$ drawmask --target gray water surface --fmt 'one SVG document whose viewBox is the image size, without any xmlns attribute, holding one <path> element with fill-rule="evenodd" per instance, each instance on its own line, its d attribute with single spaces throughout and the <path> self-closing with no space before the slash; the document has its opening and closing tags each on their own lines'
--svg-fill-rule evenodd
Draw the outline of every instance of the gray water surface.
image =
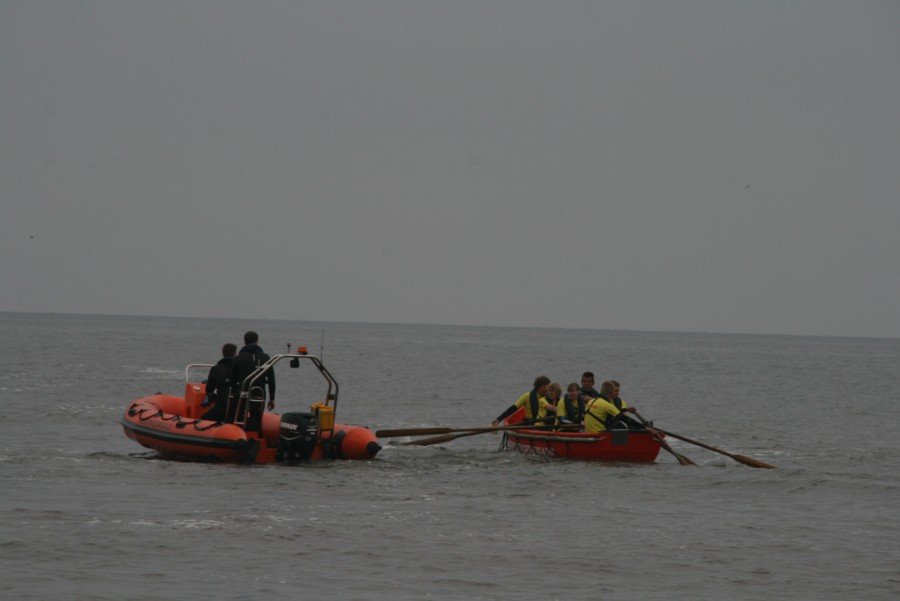
<svg viewBox="0 0 900 601">
<path fill-rule="evenodd" d="M 900 340 L 328 323 L 13 314 L 0 313 L 3 347 L 0 395 L 7 425 L 0 446 L 0 594 L 9 599 L 421 599 L 896 599 L 900 594 L 897 385 L 900 380 Z M 324 360 L 341 385 L 337 421 L 383 427 L 486 425 L 543 373 L 565 385 L 586 369 L 623 382 L 623 397 L 666 429 L 778 465 L 776 470 L 754 469 L 680 441 L 671 444 L 700 465 L 685 468 L 665 453 L 649 465 L 568 462 L 498 450 L 499 436 L 487 433 L 435 447 L 386 446 L 375 461 L 253 466 L 166 462 L 125 437 L 118 422 L 129 400 L 158 391 L 181 394 L 186 363 L 215 361 L 223 342 L 236 342 L 251 327 L 269 354 L 303 343 L 318 355 L 324 330 Z M 279 410 L 305 410 L 320 387 L 313 370 L 279 371 Z"/>
</svg>

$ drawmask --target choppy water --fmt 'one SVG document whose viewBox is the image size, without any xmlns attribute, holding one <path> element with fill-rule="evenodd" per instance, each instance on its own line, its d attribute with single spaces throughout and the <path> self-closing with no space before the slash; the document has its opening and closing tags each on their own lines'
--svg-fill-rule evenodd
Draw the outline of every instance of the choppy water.
<svg viewBox="0 0 900 601">
<path fill-rule="evenodd" d="M 896 599 L 900 594 L 900 530 L 898 519 L 900 340 L 352 324 L 9 314 L 0 314 L 3 344 L 0 393 L 6 424 L 0 447 L 0 592 L 3 598 L 40 599 L 334 598 L 339 599 Z M 325 330 L 324 359 L 341 384 L 338 421 L 384 427 L 487 424 L 543 372 L 566 385 L 588 369 L 623 382 L 623 396 L 664 428 L 778 465 L 778 470 L 757 470 L 678 441 L 672 444 L 700 464 L 683 468 L 665 453 L 653 465 L 612 465 L 566 462 L 497 451 L 499 438 L 490 433 L 428 448 L 387 446 L 373 462 L 332 462 L 301 466 L 234 466 L 167 462 L 125 438 L 118 421 L 129 400 L 156 391 L 180 393 L 186 363 L 214 361 L 223 342 L 236 342 L 249 327 L 260 332 L 262 345 L 271 354 L 304 342 L 317 354 Z M 306 407 L 313 399 L 287 400 L 292 391 L 287 370 L 279 378 L 281 409 Z"/>
</svg>

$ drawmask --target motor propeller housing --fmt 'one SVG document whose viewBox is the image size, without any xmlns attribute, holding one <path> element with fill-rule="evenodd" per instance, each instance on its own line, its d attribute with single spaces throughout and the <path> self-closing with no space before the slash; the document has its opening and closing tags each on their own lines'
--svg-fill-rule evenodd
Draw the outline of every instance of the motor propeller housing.
<svg viewBox="0 0 900 601">
<path fill-rule="evenodd" d="M 309 460 L 316 446 L 317 440 L 317 426 L 315 417 L 312 413 L 298 412 L 290 412 L 281 415 L 278 444 L 278 459 L 286 461 L 304 461 Z"/>
</svg>

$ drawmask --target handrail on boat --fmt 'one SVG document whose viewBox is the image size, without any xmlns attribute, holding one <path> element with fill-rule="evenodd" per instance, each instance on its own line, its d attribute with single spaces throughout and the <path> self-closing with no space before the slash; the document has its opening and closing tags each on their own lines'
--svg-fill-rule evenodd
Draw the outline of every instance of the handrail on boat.
<svg viewBox="0 0 900 601">
<path fill-rule="evenodd" d="M 211 368 L 215 366 L 211 364 L 199 363 L 191 363 L 186 366 L 185 371 L 185 383 L 189 383 L 191 382 L 189 374 L 191 368 L 198 367 L 202 367 Z"/>
<path fill-rule="evenodd" d="M 276 364 L 285 359 L 291 359 L 293 368 L 295 359 L 298 367 L 300 360 L 307 360 L 313 363 L 328 384 L 325 402 L 326 407 L 331 406 L 333 411 L 336 412 L 339 388 L 338 383 L 319 358 L 313 355 L 302 353 L 285 353 L 275 355 L 258 367 L 245 378 L 241 385 L 239 396 L 239 401 L 244 401 L 237 405 L 243 409 L 242 415 L 235 415 L 235 423 L 243 423 L 251 401 L 262 403 L 261 399 L 250 399 L 250 391 L 257 387 L 253 386 L 261 379 L 268 370 L 273 369 Z"/>
</svg>

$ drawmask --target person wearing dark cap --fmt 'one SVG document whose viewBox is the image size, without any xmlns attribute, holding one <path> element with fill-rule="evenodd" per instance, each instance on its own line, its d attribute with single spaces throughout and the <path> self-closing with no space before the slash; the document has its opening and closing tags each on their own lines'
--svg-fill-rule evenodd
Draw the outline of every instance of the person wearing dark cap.
<svg viewBox="0 0 900 601">
<path fill-rule="evenodd" d="M 220 421 L 224 420 L 230 390 L 231 372 L 237 348 L 235 344 L 228 343 L 222 346 L 222 358 L 210 370 L 206 382 L 206 398 L 201 405 L 205 407 L 213 406 L 202 415 L 201 419 Z"/>
<path fill-rule="evenodd" d="M 271 358 L 267 355 L 258 344 L 258 334 L 253 331 L 247 331 L 244 336 L 245 345 L 234 359 L 231 375 L 231 387 L 240 393 L 241 387 L 246 377 Z M 271 412 L 274 408 L 276 386 L 273 369 L 269 369 L 257 383 L 263 389 L 264 399 L 266 386 L 268 388 L 268 408 Z"/>
</svg>

